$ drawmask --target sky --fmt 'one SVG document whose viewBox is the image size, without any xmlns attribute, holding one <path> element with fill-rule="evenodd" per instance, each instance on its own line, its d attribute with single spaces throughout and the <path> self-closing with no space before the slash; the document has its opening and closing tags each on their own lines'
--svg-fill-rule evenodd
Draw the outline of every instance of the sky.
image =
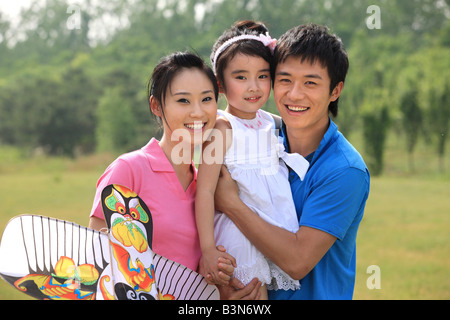
<svg viewBox="0 0 450 320">
<path fill-rule="evenodd" d="M 33 2 L 30 0 L 0 0 L 0 11 L 9 17 L 13 17 L 17 15 L 20 11 L 20 10 L 23 6 L 27 6 L 31 4 Z"/>
<path fill-rule="evenodd" d="M 21 8 L 30 6 L 33 2 L 32 0 L 0 0 L 0 11 L 6 15 L 10 18 L 17 16 L 20 12 Z M 37 0 L 40 2 L 44 4 L 46 0 Z M 74 2 L 73 0 L 69 0 L 68 3 Z"/>
<path fill-rule="evenodd" d="M 11 24 L 12 28 L 16 27 L 19 21 L 13 18 L 18 17 L 22 8 L 29 8 L 34 1 L 32 0 L 0 0 L 0 11 Z M 105 30 L 105 25 L 107 25 L 106 29 L 110 31 L 115 29 L 118 22 L 108 20 L 108 17 L 102 17 L 103 20 L 97 21 L 91 21 L 92 26 L 90 33 L 92 39 L 101 39 L 106 37 L 107 33 Z M 82 2 L 82 0 L 65 0 L 66 4 L 77 3 Z M 37 0 L 40 4 L 45 5 L 46 0 Z M 1 37 L 0 40 L 1 43 Z M 14 41 L 11 42 L 14 43 Z"/>
</svg>

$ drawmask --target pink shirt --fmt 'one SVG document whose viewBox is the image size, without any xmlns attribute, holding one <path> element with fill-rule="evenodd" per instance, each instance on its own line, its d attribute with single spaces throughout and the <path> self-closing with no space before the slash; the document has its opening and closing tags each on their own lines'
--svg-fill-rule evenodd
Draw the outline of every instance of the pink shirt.
<svg viewBox="0 0 450 320">
<path fill-rule="evenodd" d="M 121 156 L 112 163 L 98 181 L 93 207 L 90 215 L 104 220 L 100 199 L 103 188 L 110 184 L 118 184 L 128 187 L 138 194 L 148 207 L 151 213 L 153 221 L 153 251 L 156 253 L 196 271 L 201 254 L 199 239 L 195 219 L 195 210 L 194 206 L 197 177 L 197 172 L 194 165 L 194 178 L 185 192 L 173 168 L 156 139 L 152 138 L 150 142 L 141 149 Z"/>
</svg>

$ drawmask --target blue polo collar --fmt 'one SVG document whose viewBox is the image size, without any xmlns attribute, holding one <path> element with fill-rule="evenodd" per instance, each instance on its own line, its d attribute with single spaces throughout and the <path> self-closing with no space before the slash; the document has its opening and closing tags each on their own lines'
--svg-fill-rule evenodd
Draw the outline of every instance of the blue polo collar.
<svg viewBox="0 0 450 320">
<path fill-rule="evenodd" d="M 319 156 L 326 150 L 328 146 L 334 142 L 337 138 L 338 126 L 331 120 L 333 119 L 329 118 L 329 126 L 317 149 L 311 154 L 305 157 L 310 163 L 311 166 Z M 283 120 L 282 125 L 281 135 L 283 138 L 283 143 L 285 148 L 287 152 L 291 152 L 288 138 L 286 132 L 286 126 Z"/>
</svg>

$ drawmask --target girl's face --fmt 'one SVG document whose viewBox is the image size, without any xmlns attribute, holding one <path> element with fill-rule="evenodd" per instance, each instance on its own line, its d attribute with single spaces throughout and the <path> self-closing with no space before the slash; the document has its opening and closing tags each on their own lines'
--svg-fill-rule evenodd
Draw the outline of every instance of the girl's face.
<svg viewBox="0 0 450 320">
<path fill-rule="evenodd" d="M 164 105 L 164 116 L 161 111 L 161 106 L 155 99 L 151 99 L 152 111 L 163 120 L 164 134 L 162 141 L 168 142 L 175 145 L 182 141 L 184 145 L 188 143 L 192 146 L 202 144 L 206 139 L 205 131 L 214 127 L 217 113 L 217 103 L 215 99 L 214 87 L 210 80 L 205 73 L 195 67 L 190 69 L 183 69 L 176 74 L 167 89 L 166 97 Z"/>
<path fill-rule="evenodd" d="M 269 63 L 260 57 L 246 55 L 239 53 L 230 60 L 224 71 L 223 77 L 224 81 L 222 91 L 226 96 L 228 103 L 227 111 L 232 114 L 240 118 L 247 119 L 252 119 L 256 116 L 256 112 L 264 105 L 270 96 L 271 86 L 270 67 Z"/>
</svg>

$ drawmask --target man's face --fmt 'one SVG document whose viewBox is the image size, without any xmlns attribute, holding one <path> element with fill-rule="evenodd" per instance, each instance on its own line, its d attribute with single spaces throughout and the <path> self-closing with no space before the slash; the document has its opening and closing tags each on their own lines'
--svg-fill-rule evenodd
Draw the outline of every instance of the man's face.
<svg viewBox="0 0 450 320">
<path fill-rule="evenodd" d="M 274 99 L 280 115 L 288 128 L 295 129 L 308 130 L 302 132 L 315 131 L 319 128 L 324 128 L 328 126 L 328 109 L 330 102 L 334 101 L 338 98 L 343 86 L 342 82 L 338 84 L 330 95 L 330 80 L 327 69 L 316 60 L 313 64 L 306 60 L 302 62 L 300 57 L 291 56 L 287 58 L 285 62 L 278 64 L 275 74 L 274 85 Z"/>
</svg>

